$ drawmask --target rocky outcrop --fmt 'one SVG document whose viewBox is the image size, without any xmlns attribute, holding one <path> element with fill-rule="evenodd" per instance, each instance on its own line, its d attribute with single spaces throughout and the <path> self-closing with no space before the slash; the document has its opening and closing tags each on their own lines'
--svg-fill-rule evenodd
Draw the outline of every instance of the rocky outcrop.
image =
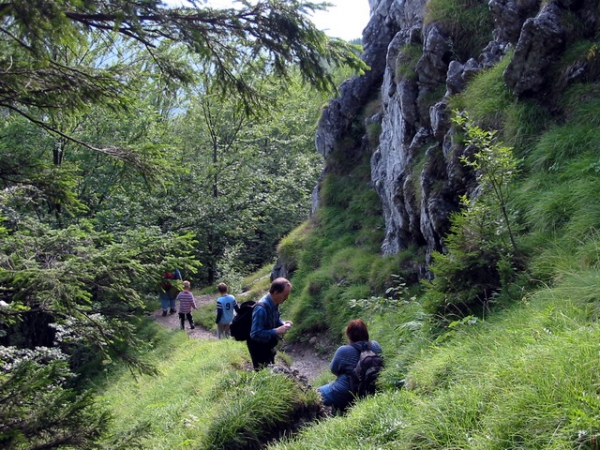
<svg viewBox="0 0 600 450">
<path fill-rule="evenodd" d="M 526 20 L 522 27 L 520 37 L 517 43 L 513 57 L 504 74 L 504 80 L 516 96 L 520 97 L 524 95 L 537 93 L 542 89 L 545 79 L 545 73 L 556 59 L 556 56 L 561 54 L 566 40 L 566 33 L 561 23 L 564 12 L 557 4 L 552 3 L 545 6 L 537 16 Z"/>
<path fill-rule="evenodd" d="M 315 147 L 326 159 L 325 172 L 336 169 L 332 161 L 341 157 L 334 152 L 343 152 L 343 158 L 354 159 L 364 151 L 371 151 L 371 182 L 382 202 L 386 230 L 381 249 L 383 254 L 394 254 L 414 243 L 426 247 L 429 256 L 433 250 L 444 251 L 444 237 L 449 228 L 449 215 L 459 207 L 459 196 L 476 188 L 474 176 L 459 160 L 466 149 L 453 141 L 453 131 L 447 106 L 448 98 L 463 91 L 474 75 L 494 65 L 512 48 L 511 61 L 504 73 L 504 80 L 516 98 L 535 95 L 542 97 L 553 87 L 549 85 L 550 65 L 559 59 L 570 39 L 593 36 L 598 31 L 599 15 L 597 3 L 592 0 L 558 0 L 543 3 L 539 0 L 488 0 L 485 14 L 489 14 L 491 26 L 488 44 L 468 55 L 456 51 L 457 46 L 473 36 L 456 33 L 462 24 L 438 22 L 426 17 L 426 0 L 368 0 L 371 7 L 371 19 L 363 34 L 364 59 L 372 68 L 365 75 L 348 80 L 340 87 L 340 96 L 332 101 L 324 111 L 318 127 Z M 353 143 L 348 143 L 349 130 L 358 120 L 382 125 L 377 149 L 365 148 L 364 139 L 355 136 Z M 378 95 L 381 100 L 381 109 L 371 117 L 363 118 L 365 104 Z M 571 79 L 583 76 L 587 67 L 585 61 L 570 67 Z M 416 48 L 421 50 L 416 60 L 408 54 Z M 313 209 L 318 207 L 318 188 L 314 195 Z"/>
<path fill-rule="evenodd" d="M 371 19 L 363 33 L 364 47 L 363 60 L 369 65 L 370 70 L 360 77 L 354 77 L 344 82 L 339 88 L 340 96 L 330 101 L 328 107 L 324 110 L 319 123 L 315 141 L 317 150 L 327 159 L 335 149 L 336 142 L 344 138 L 354 121 L 356 116 L 370 98 L 381 86 L 381 81 L 385 67 L 386 56 L 388 43 L 401 27 L 390 18 L 390 7 L 393 0 L 382 0 L 380 1 L 371 1 L 372 6 Z"/>
</svg>

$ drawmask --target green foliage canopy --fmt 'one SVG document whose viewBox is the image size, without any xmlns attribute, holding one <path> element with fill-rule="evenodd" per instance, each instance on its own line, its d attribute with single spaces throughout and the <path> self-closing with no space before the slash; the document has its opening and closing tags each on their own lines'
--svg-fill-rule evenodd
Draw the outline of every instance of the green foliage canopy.
<svg viewBox="0 0 600 450">
<path fill-rule="evenodd" d="M 308 155 L 307 135 L 316 127 L 314 96 L 297 124 L 298 110 L 285 105 L 287 113 L 269 124 L 263 116 L 289 83 L 295 86 L 294 100 L 301 97 L 300 80 L 320 90 L 334 91 L 337 80 L 333 67 L 344 64 L 358 71 L 366 69 L 354 45 L 328 38 L 309 21 L 307 13 L 325 5 L 291 0 L 240 1 L 240 8 L 217 10 L 191 0 L 188 7 L 169 8 L 159 0 L 92 0 L 88 1 L 0 0 L 0 149 L 0 383 L 0 398 L 7 400 L 0 412 L 0 445 L 4 448 L 92 448 L 103 431 L 108 416 L 77 383 L 76 374 L 92 373 L 120 358 L 148 373 L 154 370 L 136 352 L 149 343 L 137 335 L 140 314 L 157 296 L 158 278 L 163 271 L 179 268 L 189 277 L 197 273 L 199 259 L 211 262 L 236 249 L 231 243 L 242 240 L 259 255 L 276 241 L 306 210 L 307 186 L 315 183 L 317 161 Z M 189 103 L 181 101 L 188 88 L 198 90 Z"/>
<path fill-rule="evenodd" d="M 81 58 L 67 61 L 62 56 L 78 45 L 87 45 L 91 51 L 100 47 L 110 48 L 119 41 L 126 41 L 134 48 L 141 48 L 149 54 L 148 67 L 162 74 L 171 82 L 193 83 L 197 72 L 209 73 L 223 95 L 234 93 L 240 95 L 247 110 L 261 106 L 264 100 L 247 80 L 245 72 L 249 70 L 260 76 L 271 74 L 287 79 L 291 66 L 298 66 L 305 81 L 322 90 L 335 90 L 334 78 L 330 70 L 331 65 L 345 64 L 360 71 L 367 68 L 357 55 L 358 47 L 338 39 L 330 39 L 309 20 L 307 13 L 324 8 L 323 4 L 290 0 L 260 1 L 253 5 L 245 1 L 239 2 L 241 7 L 221 10 L 202 6 L 194 0 L 186 7 L 169 8 L 159 0 L 62 1 L 21 0 L 0 2 L 0 67 L 6 68 L 0 73 L 0 106 L 22 115 L 38 125 L 64 137 L 71 137 L 31 110 L 51 111 L 59 109 L 72 110 L 86 109 L 91 104 L 104 102 L 116 106 L 123 106 L 124 94 L 131 90 L 128 65 L 115 55 L 102 59 L 85 60 Z M 119 148 L 99 148 L 78 142 L 115 157 L 123 154 Z M 195 58 L 181 58 L 171 49 L 181 47 Z"/>
</svg>

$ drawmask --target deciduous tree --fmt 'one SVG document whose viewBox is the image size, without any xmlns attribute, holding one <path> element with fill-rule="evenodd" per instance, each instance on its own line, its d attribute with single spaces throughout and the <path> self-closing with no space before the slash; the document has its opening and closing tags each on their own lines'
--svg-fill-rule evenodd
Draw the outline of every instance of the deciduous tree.
<svg viewBox="0 0 600 450">
<path fill-rule="evenodd" d="M 322 4 L 293 0 L 260 0 L 254 3 L 239 0 L 240 8 L 215 9 L 201 5 L 198 0 L 188 0 L 189 7 L 168 7 L 160 0 L 67 0 L 57 1 L 35 0 L 0 1 L 0 107 L 18 113 L 40 126 L 64 138 L 74 138 L 47 121 L 45 116 L 34 111 L 86 109 L 89 105 L 104 102 L 115 106 L 123 103 L 123 93 L 130 90 L 127 65 L 115 50 L 112 58 L 89 60 L 84 59 L 67 61 L 60 56 L 72 46 L 88 45 L 91 51 L 98 46 L 114 47 L 120 41 L 130 42 L 133 47 L 144 49 L 151 57 L 151 65 L 171 82 L 192 83 L 198 71 L 210 75 L 222 94 L 237 93 L 248 110 L 259 107 L 264 100 L 256 89 L 246 81 L 246 72 L 251 71 L 259 76 L 270 74 L 285 78 L 289 76 L 290 67 L 298 67 L 305 81 L 320 89 L 335 89 L 330 66 L 338 64 L 346 64 L 358 70 L 366 69 L 353 46 L 341 40 L 329 38 L 313 25 L 306 13 L 323 8 Z M 117 157 L 127 157 L 124 149 L 112 146 L 99 147 L 78 140 L 81 145 Z M 181 58 L 169 50 L 175 47 L 183 48 L 195 58 Z"/>
</svg>

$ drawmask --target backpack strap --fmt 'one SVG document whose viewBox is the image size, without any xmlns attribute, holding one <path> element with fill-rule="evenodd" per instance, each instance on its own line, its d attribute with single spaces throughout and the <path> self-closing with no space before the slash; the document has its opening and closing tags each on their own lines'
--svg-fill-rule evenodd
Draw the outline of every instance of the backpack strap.
<svg viewBox="0 0 600 450">
<path fill-rule="evenodd" d="M 359 353 L 359 354 L 364 350 L 362 345 L 359 345 L 363 342 L 366 342 L 364 341 L 359 341 L 361 342 L 352 343 L 349 345 L 356 349 Z M 372 350 L 371 341 L 367 341 L 366 340 L 367 344 L 366 350 Z"/>
</svg>

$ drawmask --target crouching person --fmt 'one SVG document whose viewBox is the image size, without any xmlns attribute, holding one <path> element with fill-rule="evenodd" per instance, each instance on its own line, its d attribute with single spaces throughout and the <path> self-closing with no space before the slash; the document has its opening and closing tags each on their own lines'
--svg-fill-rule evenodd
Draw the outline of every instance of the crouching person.
<svg viewBox="0 0 600 450">
<path fill-rule="evenodd" d="M 380 355 L 382 351 L 381 346 L 375 341 L 370 341 L 366 324 L 360 319 L 356 319 L 349 322 L 346 328 L 345 333 L 349 343 L 338 348 L 335 353 L 330 365 L 330 371 L 338 377 L 332 382 L 318 388 L 320 394 L 324 405 L 332 407 L 333 411 L 343 413 L 350 404 L 354 398 L 355 394 L 352 390 L 352 381 L 351 379 L 360 359 L 361 351 L 368 349 L 372 350 L 375 354 Z"/>
</svg>

